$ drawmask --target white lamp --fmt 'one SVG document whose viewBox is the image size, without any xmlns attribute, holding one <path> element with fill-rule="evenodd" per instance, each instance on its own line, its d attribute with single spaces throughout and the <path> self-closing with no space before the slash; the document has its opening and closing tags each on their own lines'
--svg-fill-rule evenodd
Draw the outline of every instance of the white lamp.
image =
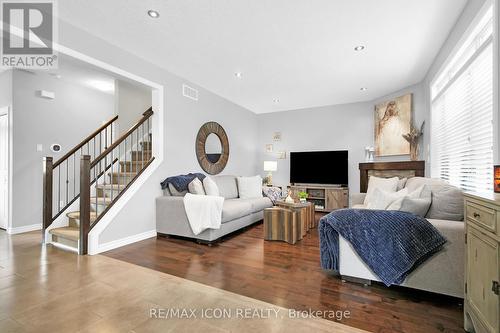
<svg viewBox="0 0 500 333">
<path fill-rule="evenodd" d="M 268 174 L 266 178 L 266 183 L 268 184 L 272 184 L 272 172 L 277 171 L 277 161 L 264 161 L 264 171 L 268 172 Z"/>
</svg>

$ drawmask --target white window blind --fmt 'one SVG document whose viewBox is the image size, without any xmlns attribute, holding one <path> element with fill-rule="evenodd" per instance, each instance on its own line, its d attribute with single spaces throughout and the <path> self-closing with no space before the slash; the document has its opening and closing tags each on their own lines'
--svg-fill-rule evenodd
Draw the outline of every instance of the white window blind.
<svg viewBox="0 0 500 333">
<path fill-rule="evenodd" d="M 493 79 L 492 10 L 489 10 L 476 27 L 470 37 L 466 40 L 452 60 L 446 64 L 443 71 L 433 82 L 431 89 L 431 170 L 432 176 L 446 180 L 452 184 L 465 190 L 479 192 L 493 189 Z"/>
</svg>

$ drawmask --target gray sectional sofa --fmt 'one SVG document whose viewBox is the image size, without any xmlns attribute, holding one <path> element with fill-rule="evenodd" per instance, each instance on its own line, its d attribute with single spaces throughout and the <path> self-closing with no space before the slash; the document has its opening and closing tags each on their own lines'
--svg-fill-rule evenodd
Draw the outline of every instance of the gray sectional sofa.
<svg viewBox="0 0 500 333">
<path fill-rule="evenodd" d="M 407 277 L 402 286 L 439 293 L 461 298 L 464 298 L 464 264 L 465 256 L 464 231 L 465 225 L 463 221 L 464 201 L 462 191 L 446 182 L 437 179 L 418 177 L 408 178 L 405 186 L 410 192 L 422 185 L 427 185 L 431 187 L 432 195 L 432 203 L 425 217 L 448 240 L 442 250 L 434 255 L 418 267 Z M 356 279 L 378 281 L 376 276 L 357 254 L 347 241 L 340 237 L 340 274 L 347 279 L 354 277 Z M 355 209 L 365 209 L 363 202 L 366 194 L 362 194 L 356 194 L 351 197 L 351 207 Z"/>
<path fill-rule="evenodd" d="M 239 195 L 236 176 L 223 175 L 212 177 L 219 189 L 220 195 L 225 198 L 222 213 L 222 224 L 220 229 L 208 229 L 197 235 L 192 232 L 184 207 L 183 196 L 186 193 L 173 193 L 168 190 L 164 191 L 164 195 L 156 199 L 156 217 L 157 233 L 160 235 L 170 235 L 186 237 L 196 239 L 205 242 L 212 242 L 223 236 L 245 227 L 263 219 L 263 210 L 273 206 L 271 200 L 266 197 L 250 199 L 240 199 Z"/>
</svg>

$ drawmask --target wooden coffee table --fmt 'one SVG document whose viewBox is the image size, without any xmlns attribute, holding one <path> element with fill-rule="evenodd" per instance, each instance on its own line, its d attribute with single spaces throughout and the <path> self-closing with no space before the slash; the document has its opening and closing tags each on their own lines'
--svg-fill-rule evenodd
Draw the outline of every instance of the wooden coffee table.
<svg viewBox="0 0 500 333">
<path fill-rule="evenodd" d="M 300 202 L 288 203 L 284 201 L 278 201 L 274 204 L 278 207 L 289 209 L 298 213 L 298 217 L 300 221 L 302 229 L 302 236 L 306 235 L 307 232 L 312 228 L 318 227 L 315 220 L 315 207 L 313 203 L 309 202 L 304 203 Z"/>
<path fill-rule="evenodd" d="M 276 206 L 272 208 L 268 208 L 264 210 L 264 240 L 281 240 L 293 244 L 302 239 L 309 229 L 315 227 L 314 210 L 314 205 L 311 203 L 296 203 L 276 202 Z"/>
</svg>

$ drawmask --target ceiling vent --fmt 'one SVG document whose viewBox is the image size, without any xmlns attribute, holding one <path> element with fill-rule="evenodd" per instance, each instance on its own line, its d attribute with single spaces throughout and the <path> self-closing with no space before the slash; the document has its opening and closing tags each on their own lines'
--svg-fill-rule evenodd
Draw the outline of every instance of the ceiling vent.
<svg viewBox="0 0 500 333">
<path fill-rule="evenodd" d="M 198 90 L 189 86 L 185 84 L 183 84 L 182 88 L 183 92 L 183 96 L 191 99 L 197 101 L 198 99 Z"/>
</svg>

